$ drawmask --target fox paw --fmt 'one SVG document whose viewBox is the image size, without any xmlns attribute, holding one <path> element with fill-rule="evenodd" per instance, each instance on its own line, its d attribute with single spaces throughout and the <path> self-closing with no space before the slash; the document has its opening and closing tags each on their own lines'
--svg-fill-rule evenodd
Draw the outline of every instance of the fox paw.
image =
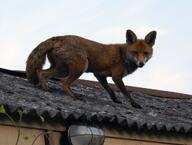
<svg viewBox="0 0 192 145">
<path fill-rule="evenodd" d="M 122 104 L 122 102 L 116 98 L 111 99 L 113 100 L 113 102 L 120 104 Z"/>
<path fill-rule="evenodd" d="M 75 94 L 73 97 L 73 100 L 79 100 L 85 102 L 86 102 L 86 99 L 82 98 L 85 96 L 79 94 Z"/>
<path fill-rule="evenodd" d="M 42 84 L 38 83 L 40 84 L 36 85 L 36 87 L 45 91 L 48 91 L 48 86 L 46 84 Z"/>
<path fill-rule="evenodd" d="M 143 108 L 137 103 L 131 99 L 130 98 L 130 102 L 133 107 L 139 109 Z"/>
</svg>

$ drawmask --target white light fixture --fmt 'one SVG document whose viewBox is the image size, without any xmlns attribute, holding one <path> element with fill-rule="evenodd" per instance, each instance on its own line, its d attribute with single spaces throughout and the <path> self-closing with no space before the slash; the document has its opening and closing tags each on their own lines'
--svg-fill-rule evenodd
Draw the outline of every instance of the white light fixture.
<svg viewBox="0 0 192 145">
<path fill-rule="evenodd" d="M 71 144 L 74 145 L 103 145 L 104 143 L 104 133 L 102 129 L 94 127 L 87 126 L 81 125 L 71 125 L 68 130 L 68 136 Z"/>
</svg>

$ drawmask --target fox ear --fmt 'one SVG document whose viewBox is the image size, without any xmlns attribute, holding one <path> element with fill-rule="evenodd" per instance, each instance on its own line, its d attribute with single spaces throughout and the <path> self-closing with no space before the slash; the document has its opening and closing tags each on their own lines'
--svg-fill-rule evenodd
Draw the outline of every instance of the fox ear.
<svg viewBox="0 0 192 145">
<path fill-rule="evenodd" d="M 150 45 L 153 46 L 154 45 L 157 33 L 156 31 L 152 31 L 146 35 L 145 38 L 145 42 Z"/>
<path fill-rule="evenodd" d="M 136 43 L 137 37 L 133 31 L 131 30 L 127 30 L 126 33 L 126 43 L 129 44 L 133 44 L 135 41 Z"/>
</svg>

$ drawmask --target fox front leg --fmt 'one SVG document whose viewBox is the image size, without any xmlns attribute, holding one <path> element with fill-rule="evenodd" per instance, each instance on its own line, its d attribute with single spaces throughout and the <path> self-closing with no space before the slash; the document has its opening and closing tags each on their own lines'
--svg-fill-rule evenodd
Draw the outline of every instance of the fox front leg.
<svg viewBox="0 0 192 145">
<path fill-rule="evenodd" d="M 125 96 L 127 96 L 132 106 L 136 108 L 143 108 L 131 98 L 130 94 L 127 90 L 123 82 L 121 77 L 115 76 L 112 77 L 112 78 L 116 85 Z"/>
<path fill-rule="evenodd" d="M 121 101 L 116 98 L 118 97 L 116 97 L 114 92 L 109 85 L 107 81 L 106 77 L 105 77 L 98 75 L 94 74 L 94 75 L 103 87 L 109 94 L 112 100 L 117 103 L 123 103 Z"/>
</svg>

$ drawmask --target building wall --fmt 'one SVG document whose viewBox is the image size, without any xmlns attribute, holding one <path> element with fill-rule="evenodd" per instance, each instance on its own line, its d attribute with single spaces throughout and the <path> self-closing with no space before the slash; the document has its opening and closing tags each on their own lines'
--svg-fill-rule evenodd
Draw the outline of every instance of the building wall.
<svg viewBox="0 0 192 145">
<path fill-rule="evenodd" d="M 173 134 L 155 134 L 132 132 L 119 131 L 105 128 L 105 141 L 104 145 L 192 145 L 192 137 L 190 136 L 179 135 Z"/>
<path fill-rule="evenodd" d="M 110 138 L 106 138 L 105 144 L 103 145 L 171 145 L 171 143 L 163 143 L 153 142 L 147 141 L 137 140 L 123 139 L 118 139 Z"/>
<path fill-rule="evenodd" d="M 25 128 L 18 128 L 11 126 L 0 126 L 0 145 L 16 145 L 17 139 L 19 139 L 18 141 L 18 145 L 32 145 L 34 141 L 34 145 L 45 145 L 44 137 L 43 133 L 44 134 L 42 130 L 33 129 Z M 18 136 L 19 133 L 19 138 Z"/>
<path fill-rule="evenodd" d="M 192 145 L 192 138 L 191 136 L 171 134 L 166 134 L 148 133 L 142 132 L 144 133 L 125 131 L 114 129 L 104 128 L 105 138 L 105 140 L 104 145 Z M 37 125 L 38 126 L 32 125 L 34 126 L 30 126 L 20 127 L 20 134 L 19 141 L 18 145 L 32 145 L 34 141 L 34 145 L 66 145 L 65 141 L 64 139 L 61 144 L 60 140 L 65 127 L 61 127 L 60 129 L 53 129 L 53 127 L 47 127 L 41 128 Z M 15 145 L 18 135 L 18 127 L 11 126 L 7 125 L 0 125 L 0 145 Z"/>
</svg>

